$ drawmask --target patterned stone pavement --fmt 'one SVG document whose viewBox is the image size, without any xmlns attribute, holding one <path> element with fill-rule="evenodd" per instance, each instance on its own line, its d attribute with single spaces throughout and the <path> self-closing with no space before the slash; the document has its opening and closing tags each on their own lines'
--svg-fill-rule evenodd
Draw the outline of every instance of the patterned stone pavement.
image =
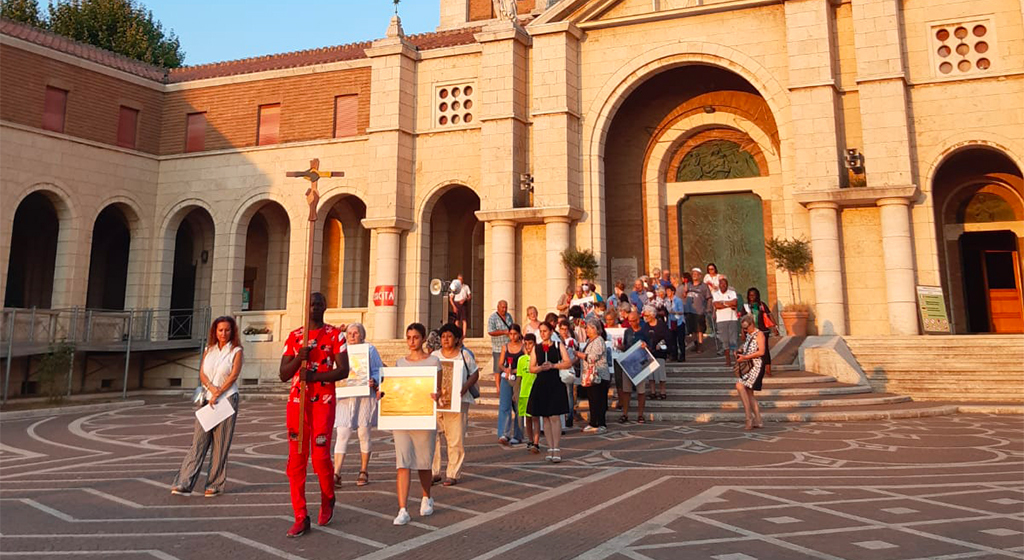
<svg viewBox="0 0 1024 560">
<path fill-rule="evenodd" d="M 438 509 L 433 517 L 418 517 L 418 487 L 411 492 L 413 524 L 395 528 L 394 456 L 388 432 L 376 432 L 370 486 L 355 487 L 357 447 L 354 441 L 334 522 L 299 539 L 284 538 L 291 519 L 284 465 L 283 402 L 243 402 L 231 455 L 227 493 L 215 499 L 170 496 L 168 487 L 189 440 L 193 420 L 190 407 L 180 401 L 153 400 L 144 406 L 97 413 L 3 421 L 0 431 L 0 556 L 39 558 L 196 559 L 214 558 L 365 559 L 403 558 L 482 559 L 702 559 L 725 560 L 811 559 L 1024 558 L 1024 423 L 1019 416 L 960 415 L 910 420 L 840 423 L 779 423 L 751 433 L 732 423 L 616 425 L 604 436 L 586 436 L 572 430 L 563 440 L 563 464 L 551 465 L 519 448 L 504 449 L 496 445 L 491 421 L 474 419 L 468 438 L 466 474 L 458 486 L 433 489 Z M 310 504 L 318 504 L 311 472 Z"/>
</svg>

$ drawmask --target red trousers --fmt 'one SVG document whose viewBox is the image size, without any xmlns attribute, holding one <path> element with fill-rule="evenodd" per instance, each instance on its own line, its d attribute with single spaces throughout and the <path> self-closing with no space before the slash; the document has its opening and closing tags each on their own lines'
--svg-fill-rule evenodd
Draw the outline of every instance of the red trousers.
<svg viewBox="0 0 1024 560">
<path fill-rule="evenodd" d="M 336 404 L 333 396 L 328 395 L 306 402 L 303 419 L 304 429 L 304 440 L 301 454 L 298 450 L 299 403 L 296 397 L 289 398 L 286 411 L 286 420 L 289 442 L 289 450 L 286 471 L 289 482 L 291 498 L 296 521 L 308 516 L 306 505 L 305 490 L 307 474 L 307 463 L 312 454 L 313 469 L 318 479 L 323 501 L 328 501 L 335 496 L 332 458 L 330 453 L 336 410 Z M 307 392 L 307 399 L 315 394 L 311 386 Z"/>
</svg>

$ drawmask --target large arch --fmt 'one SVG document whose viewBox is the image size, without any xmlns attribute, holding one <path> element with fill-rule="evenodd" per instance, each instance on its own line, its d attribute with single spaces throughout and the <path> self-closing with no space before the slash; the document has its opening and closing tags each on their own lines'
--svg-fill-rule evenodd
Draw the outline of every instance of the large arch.
<svg viewBox="0 0 1024 560">
<path fill-rule="evenodd" d="M 677 272 L 682 263 L 679 224 L 680 199 L 696 194 L 756 192 L 766 205 L 770 203 L 772 183 L 781 183 L 780 134 L 778 124 L 767 102 L 754 85 L 735 72 L 718 66 L 691 63 L 671 65 L 645 77 L 643 83 L 634 83 L 609 122 L 601 149 L 603 201 L 611 211 L 599 219 L 605 224 L 600 237 L 616 241 L 608 244 L 604 252 L 616 271 L 604 279 L 610 282 L 633 280 L 622 276 L 633 269 L 638 272 L 670 266 Z M 754 179 L 682 183 L 668 178 L 667 173 L 679 149 L 691 138 L 700 138 L 703 143 L 720 137 L 733 139 L 738 136 L 746 138 L 762 162 Z M 737 196 L 736 204 L 747 205 L 747 200 Z"/>
<path fill-rule="evenodd" d="M 241 287 L 233 283 L 232 290 L 242 294 L 242 310 L 284 310 L 287 305 L 288 274 L 290 239 L 290 221 L 288 213 L 281 204 L 271 200 L 262 200 L 249 206 L 235 225 L 240 231 L 244 226 L 244 261 Z"/>
<path fill-rule="evenodd" d="M 69 189 L 58 181 L 48 179 L 44 181 L 35 181 L 23 187 L 16 197 L 12 198 L 10 206 L 0 209 L 4 224 L 11 224 L 11 230 L 4 232 L 0 239 L 0 255 L 3 268 L 0 274 L 0 288 L 6 301 L 8 290 L 8 280 L 18 271 L 13 271 L 11 265 L 14 246 L 13 224 L 16 213 L 28 197 L 41 196 L 47 199 L 55 212 L 58 228 L 56 246 L 56 255 L 53 266 L 52 279 L 47 285 L 50 295 L 49 307 L 62 307 L 73 303 L 70 288 L 72 284 L 76 254 L 75 247 L 78 237 L 79 213 Z"/>
<path fill-rule="evenodd" d="M 1021 281 L 1024 270 L 1021 264 L 1021 255 L 1024 250 L 1024 177 L 1018 164 L 1004 152 L 986 144 L 967 144 L 950 151 L 932 173 L 931 191 L 940 265 L 950 317 L 955 332 L 1024 332 L 1024 302 Z"/>
<path fill-rule="evenodd" d="M 96 309 L 124 310 L 128 283 L 130 252 L 132 236 L 132 222 L 137 222 L 137 217 L 132 209 L 122 204 L 112 204 L 102 208 L 93 223 L 88 282 L 87 287 L 86 307 Z"/>
<path fill-rule="evenodd" d="M 168 336 L 172 338 L 188 338 L 198 334 L 206 326 L 193 323 L 198 311 L 211 306 L 215 239 L 215 223 L 209 210 L 201 204 L 183 203 L 170 215 L 165 223 L 163 242 L 163 252 L 167 259 L 168 270 L 162 275 L 161 286 L 167 288 L 159 294 L 162 309 L 168 309 Z"/>
<path fill-rule="evenodd" d="M 365 201 L 355 195 L 339 194 L 322 204 L 318 222 L 318 236 L 320 240 L 320 291 L 326 295 L 329 308 L 354 308 L 367 307 L 369 295 L 370 251 L 370 232 L 361 223 L 368 213 Z"/>
<path fill-rule="evenodd" d="M 11 246 L 8 263 L 4 306 L 22 308 L 50 308 L 52 304 L 57 260 L 58 242 L 61 226 L 57 208 L 52 198 L 46 191 L 35 191 L 20 201 L 15 212 L 10 237 Z"/>
<path fill-rule="evenodd" d="M 483 317 L 485 305 L 482 298 L 484 277 L 484 227 L 474 213 L 480 209 L 480 198 L 474 189 L 458 182 L 447 182 L 437 186 L 425 199 L 419 212 L 421 243 L 425 265 L 421 272 L 421 286 L 425 287 L 432 278 L 451 280 L 461 273 L 475 296 L 469 305 L 468 336 L 483 336 Z M 448 307 L 443 297 L 430 296 L 426 308 L 429 328 L 435 328 L 448 319 Z"/>
<path fill-rule="evenodd" d="M 599 255 L 602 268 L 607 269 L 608 262 L 606 223 L 604 214 L 607 203 L 605 153 L 610 127 L 622 105 L 636 89 L 658 74 L 676 67 L 691 65 L 704 65 L 720 68 L 738 75 L 751 85 L 764 100 L 776 123 L 783 153 L 792 137 L 788 94 L 772 73 L 751 57 L 734 48 L 722 44 L 699 42 L 686 42 L 653 48 L 638 55 L 612 75 L 598 91 L 586 113 L 582 134 L 584 153 L 583 186 L 584 211 L 589 215 L 585 228 L 578 228 L 577 232 L 590 238 L 586 241 Z M 787 170 L 789 166 L 784 159 L 782 167 Z"/>
</svg>

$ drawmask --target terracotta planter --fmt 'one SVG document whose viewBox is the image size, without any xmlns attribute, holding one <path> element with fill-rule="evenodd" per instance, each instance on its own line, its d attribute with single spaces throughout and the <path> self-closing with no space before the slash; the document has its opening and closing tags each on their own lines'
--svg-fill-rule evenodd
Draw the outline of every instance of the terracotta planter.
<svg viewBox="0 0 1024 560">
<path fill-rule="evenodd" d="M 806 336 L 809 312 L 803 311 L 784 311 L 780 314 L 787 334 L 791 336 Z"/>
</svg>

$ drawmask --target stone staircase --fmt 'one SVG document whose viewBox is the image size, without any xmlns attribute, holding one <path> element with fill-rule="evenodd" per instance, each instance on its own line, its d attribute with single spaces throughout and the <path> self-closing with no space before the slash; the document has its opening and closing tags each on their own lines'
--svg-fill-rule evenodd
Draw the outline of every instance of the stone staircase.
<svg viewBox="0 0 1024 560">
<path fill-rule="evenodd" d="M 965 403 L 1001 403 L 1024 406 L 1024 335 L 939 335 L 907 337 L 879 336 L 849 336 L 844 338 L 875 391 L 910 395 L 915 401 L 939 401 Z"/>
<path fill-rule="evenodd" d="M 764 421 L 841 421 L 923 417 L 957 413 L 957 407 L 943 404 L 915 402 L 907 395 L 873 391 L 871 386 L 840 383 L 835 378 L 802 371 L 797 366 L 774 364 L 771 377 L 766 378 L 758 398 Z M 724 359 L 710 354 L 688 356 L 688 362 L 668 364 L 667 400 L 647 400 L 644 414 L 648 420 L 658 422 L 691 422 L 744 421 L 744 414 L 731 369 L 724 366 Z M 482 418 L 497 416 L 498 398 L 492 375 L 488 373 L 481 377 L 481 397 L 471 411 L 472 416 Z M 614 389 L 607 420 L 612 423 L 622 414 L 614 408 Z M 629 417 L 635 421 L 637 401 L 634 393 Z M 579 408 L 586 418 L 588 408 L 587 401 L 582 401 Z"/>
</svg>

